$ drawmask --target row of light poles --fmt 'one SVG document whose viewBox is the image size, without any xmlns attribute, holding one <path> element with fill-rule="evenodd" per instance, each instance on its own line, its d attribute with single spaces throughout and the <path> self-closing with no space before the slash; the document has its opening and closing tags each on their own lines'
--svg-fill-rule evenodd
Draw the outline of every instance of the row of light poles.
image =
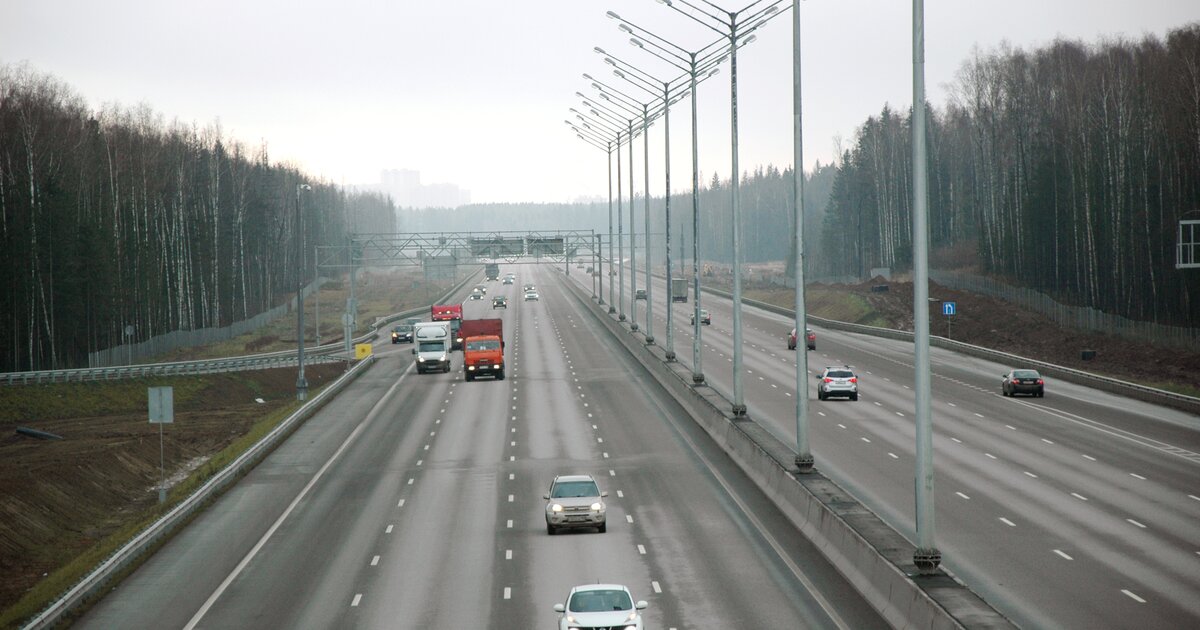
<svg viewBox="0 0 1200 630">
<path fill-rule="evenodd" d="M 643 102 L 586 74 L 585 78 L 612 107 L 605 107 L 582 96 L 592 117 L 571 109 L 583 123 L 583 130 L 568 120 L 583 139 L 609 153 L 610 211 L 610 261 L 612 257 L 612 224 L 611 159 L 614 134 L 618 163 L 618 256 L 622 256 L 620 153 L 622 134 L 629 145 L 629 186 L 632 285 L 631 290 L 631 329 L 636 332 L 636 252 L 634 245 L 633 123 L 641 109 L 645 169 L 646 344 L 653 344 L 649 209 L 648 126 L 659 114 L 664 118 L 665 154 L 665 246 L 668 289 L 666 359 L 675 360 L 671 287 L 669 107 L 690 93 L 692 109 L 693 345 L 692 379 L 697 385 L 705 382 L 701 359 L 699 196 L 696 89 L 698 82 L 715 73 L 717 64 L 730 60 L 732 274 L 733 288 L 733 415 L 745 416 L 741 268 L 743 254 L 739 187 L 738 142 L 737 50 L 755 39 L 754 32 L 789 8 L 793 10 L 794 239 L 795 325 L 797 336 L 804 334 L 806 326 L 804 290 L 801 52 L 799 0 L 755 0 L 738 11 L 728 11 L 708 0 L 657 0 L 678 13 L 718 34 L 718 39 L 697 50 L 689 50 L 608 10 L 606 16 L 619 22 L 619 30 L 633 37 L 629 43 L 683 72 L 679 79 L 663 81 L 600 48 L 596 49 L 614 69 L 613 74 L 652 96 Z M 913 562 L 923 573 L 935 572 L 942 558 L 934 545 L 932 443 L 928 347 L 926 207 L 923 0 L 913 0 L 913 85 L 914 297 L 917 461 L 916 482 L 917 546 Z M 796 467 L 802 472 L 812 471 L 814 463 L 808 440 L 808 365 L 806 353 L 798 350 L 796 372 Z M 624 321 L 623 257 L 617 259 L 620 285 L 616 305 L 620 321 Z M 614 311 L 611 281 L 609 313 Z"/>
</svg>

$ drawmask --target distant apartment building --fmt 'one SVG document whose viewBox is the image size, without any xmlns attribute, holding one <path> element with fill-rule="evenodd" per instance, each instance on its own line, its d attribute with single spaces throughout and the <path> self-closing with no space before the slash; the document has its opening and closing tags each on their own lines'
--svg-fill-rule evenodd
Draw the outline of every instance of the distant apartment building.
<svg viewBox="0 0 1200 630">
<path fill-rule="evenodd" d="M 390 195 L 394 203 L 399 207 L 425 208 L 432 207 L 457 207 L 470 203 L 470 191 L 461 188 L 456 185 L 448 183 L 422 184 L 419 171 L 406 169 L 389 169 L 381 171 L 380 184 L 373 188 L 383 193 Z"/>
</svg>

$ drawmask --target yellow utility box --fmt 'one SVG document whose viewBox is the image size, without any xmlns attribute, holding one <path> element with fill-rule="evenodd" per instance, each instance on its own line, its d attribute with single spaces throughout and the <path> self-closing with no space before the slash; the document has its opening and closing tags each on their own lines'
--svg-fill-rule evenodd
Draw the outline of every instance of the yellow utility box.
<svg viewBox="0 0 1200 630">
<path fill-rule="evenodd" d="M 355 357 L 357 361 L 368 357 L 372 355 L 372 344 L 355 344 Z"/>
</svg>

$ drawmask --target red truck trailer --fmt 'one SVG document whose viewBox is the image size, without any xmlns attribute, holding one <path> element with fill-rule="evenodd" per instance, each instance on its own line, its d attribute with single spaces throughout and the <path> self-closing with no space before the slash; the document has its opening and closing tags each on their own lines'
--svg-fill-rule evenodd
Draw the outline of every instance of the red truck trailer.
<svg viewBox="0 0 1200 630">
<path fill-rule="evenodd" d="M 504 380 L 504 360 L 503 321 L 497 318 L 463 320 L 460 330 L 463 340 L 463 360 L 465 380 L 472 381 L 479 376 L 493 376 L 498 380 Z"/>
<path fill-rule="evenodd" d="M 451 350 L 458 350 L 462 348 L 463 336 L 459 331 L 463 317 L 463 309 L 461 304 L 440 304 L 431 306 L 431 321 L 446 321 L 450 323 L 450 327 L 452 346 Z"/>
</svg>

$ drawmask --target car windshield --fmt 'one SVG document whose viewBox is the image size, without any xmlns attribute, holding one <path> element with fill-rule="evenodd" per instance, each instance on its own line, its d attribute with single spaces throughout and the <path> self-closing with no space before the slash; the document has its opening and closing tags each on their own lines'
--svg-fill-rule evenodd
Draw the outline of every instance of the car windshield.
<svg viewBox="0 0 1200 630">
<path fill-rule="evenodd" d="M 628 593 L 622 590 L 591 590 L 577 592 L 572 595 L 568 608 L 572 612 L 601 612 L 629 610 L 633 608 L 632 602 Z"/>
<path fill-rule="evenodd" d="M 595 497 L 600 495 L 597 485 L 594 481 L 577 481 L 575 482 L 562 482 L 555 484 L 554 489 L 551 495 L 552 498 L 564 498 Z"/>
<path fill-rule="evenodd" d="M 1032 370 L 1017 370 L 1013 372 L 1013 378 L 1039 378 L 1039 372 Z"/>
<path fill-rule="evenodd" d="M 404 325 L 394 327 L 394 332 L 402 333 L 405 332 L 409 332 L 412 330 L 412 326 Z"/>
<path fill-rule="evenodd" d="M 829 370 L 826 375 L 827 377 L 836 378 L 849 378 L 854 376 L 853 372 L 845 370 Z"/>
<path fill-rule="evenodd" d="M 479 351 L 500 350 L 500 342 L 497 340 L 483 340 L 481 341 L 469 341 L 467 344 L 467 351 Z"/>
<path fill-rule="evenodd" d="M 445 348 L 445 342 L 441 340 L 436 341 L 419 341 L 418 348 L 419 352 L 432 352 L 443 351 Z"/>
</svg>

